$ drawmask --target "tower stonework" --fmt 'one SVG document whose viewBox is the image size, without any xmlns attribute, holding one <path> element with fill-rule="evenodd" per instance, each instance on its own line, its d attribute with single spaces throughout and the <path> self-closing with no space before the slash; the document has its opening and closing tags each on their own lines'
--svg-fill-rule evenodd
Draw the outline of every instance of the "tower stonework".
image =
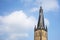
<svg viewBox="0 0 60 40">
<path fill-rule="evenodd" d="M 40 7 L 39 12 L 39 17 L 37 27 L 35 25 L 34 32 L 34 40 L 48 40 L 47 37 L 47 27 L 45 27 L 44 22 L 44 18 L 43 11 L 42 7 Z"/>
</svg>

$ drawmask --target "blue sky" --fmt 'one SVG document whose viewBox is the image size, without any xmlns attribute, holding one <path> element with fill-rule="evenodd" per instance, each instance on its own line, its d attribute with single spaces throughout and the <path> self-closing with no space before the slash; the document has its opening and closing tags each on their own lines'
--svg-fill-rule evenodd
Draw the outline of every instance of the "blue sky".
<svg viewBox="0 0 60 40">
<path fill-rule="evenodd" d="M 41 0 L 43 1 L 39 0 L 0 0 L 0 40 L 34 40 L 34 26 L 38 24 L 37 23 L 39 12 L 39 7 L 41 6 L 40 2 L 42 2 L 42 6 L 44 11 L 45 25 L 47 25 L 48 29 L 48 40 L 60 40 L 60 34 L 59 36 L 60 32 L 60 10 L 59 12 L 60 8 L 60 0 Z"/>
</svg>

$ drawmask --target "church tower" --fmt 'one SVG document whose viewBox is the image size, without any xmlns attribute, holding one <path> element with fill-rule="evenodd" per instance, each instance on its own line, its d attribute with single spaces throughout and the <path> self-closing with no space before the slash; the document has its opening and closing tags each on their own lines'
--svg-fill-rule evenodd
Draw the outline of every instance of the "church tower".
<svg viewBox="0 0 60 40">
<path fill-rule="evenodd" d="M 34 32 L 34 40 L 48 40 L 47 37 L 47 28 L 44 24 L 44 18 L 42 6 L 41 6 L 39 10 L 39 17 L 37 27 L 35 25 Z"/>
</svg>

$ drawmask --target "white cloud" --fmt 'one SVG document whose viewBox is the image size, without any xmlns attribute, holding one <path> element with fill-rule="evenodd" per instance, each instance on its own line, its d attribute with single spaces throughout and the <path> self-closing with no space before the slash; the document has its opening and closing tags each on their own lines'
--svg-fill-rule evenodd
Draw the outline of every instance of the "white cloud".
<svg viewBox="0 0 60 40">
<path fill-rule="evenodd" d="M 16 12 L 12 12 L 10 15 L 2 17 L 2 21 L 5 25 L 6 24 L 10 25 L 15 24 L 13 25 L 18 24 L 19 26 L 23 26 L 24 28 L 28 28 L 33 26 L 36 22 L 36 19 L 32 16 L 30 16 L 30 17 L 26 15 L 23 11 L 14 11 Z"/>
<path fill-rule="evenodd" d="M 43 6 L 44 11 L 55 11 L 59 8 L 58 1 L 56 0 L 43 0 L 42 6 Z"/>
<path fill-rule="evenodd" d="M 35 12 L 39 10 L 37 9 L 39 8 L 35 7 L 31 9 L 30 12 Z"/>
<path fill-rule="evenodd" d="M 34 5 L 38 6 L 36 8 L 34 7 L 35 9 L 37 8 L 39 10 L 39 7 L 42 5 L 44 12 L 48 12 L 48 11 L 57 11 L 59 8 L 58 0 L 35 0 Z M 34 12 L 34 9 L 33 12 Z M 33 8 L 32 8 L 33 9 Z M 36 11 L 37 11 L 37 10 Z"/>
<path fill-rule="evenodd" d="M 20 0 L 20 2 L 22 2 L 25 8 L 26 7 L 31 8 L 29 9 L 33 12 L 38 11 L 40 6 L 42 5 L 42 6 L 44 10 L 44 12 L 53 11 L 57 11 L 59 8 L 58 0 Z M 38 9 L 38 10 L 37 11 L 37 9 Z"/>
<path fill-rule="evenodd" d="M 27 33 L 23 33 L 17 34 L 18 33 L 14 34 L 11 34 L 9 39 L 14 40 L 16 40 L 19 36 L 20 38 L 23 37 L 24 38 L 25 36 L 25 38 L 29 36 Z"/>
<path fill-rule="evenodd" d="M 21 37 L 26 37 L 30 36 L 26 33 L 22 33 L 18 34 L 14 34 L 10 35 L 10 38 L 13 39 L 18 36 Z"/>
<path fill-rule="evenodd" d="M 50 24 L 48 19 L 46 18 L 44 19 L 45 25 L 45 26 L 49 27 L 49 23 Z"/>
<path fill-rule="evenodd" d="M 0 31 L 3 36 L 4 33 L 7 33 L 7 35 L 9 35 L 9 38 L 7 40 L 10 40 L 12 38 L 13 39 L 19 37 L 19 38 L 22 37 L 23 38 L 23 37 L 28 37 L 29 35 L 28 33 L 26 33 L 28 30 L 31 30 L 31 28 L 33 28 L 35 25 L 36 24 L 36 19 L 33 16 L 28 16 L 21 9 L 20 11 L 15 11 L 11 13 L 10 15 L 7 16 L 0 16 Z M 22 33 L 22 34 L 21 34 Z M 11 36 L 11 37 L 10 37 Z"/>
</svg>

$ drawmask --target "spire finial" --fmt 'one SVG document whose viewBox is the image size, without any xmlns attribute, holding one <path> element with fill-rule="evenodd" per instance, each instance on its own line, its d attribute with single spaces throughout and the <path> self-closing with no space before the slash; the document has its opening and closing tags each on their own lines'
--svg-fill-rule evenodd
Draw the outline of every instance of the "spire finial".
<svg viewBox="0 0 60 40">
<path fill-rule="evenodd" d="M 43 12 L 42 5 L 42 0 L 40 0 L 40 8 L 39 13 Z"/>
<path fill-rule="evenodd" d="M 40 0 L 40 6 L 42 6 L 42 0 Z"/>
</svg>

